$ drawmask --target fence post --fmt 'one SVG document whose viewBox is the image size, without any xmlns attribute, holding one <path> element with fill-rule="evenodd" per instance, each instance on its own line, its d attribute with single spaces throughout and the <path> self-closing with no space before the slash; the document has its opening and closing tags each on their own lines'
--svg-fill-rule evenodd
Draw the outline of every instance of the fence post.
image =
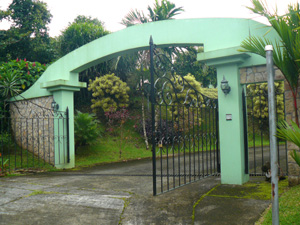
<svg viewBox="0 0 300 225">
<path fill-rule="evenodd" d="M 278 159 L 277 142 L 277 138 L 275 137 L 276 133 L 276 114 L 275 93 L 274 78 L 273 55 L 273 46 L 268 44 L 265 48 L 266 54 L 266 59 L 268 79 L 268 95 L 269 115 L 269 119 L 270 139 L 270 143 L 271 165 L 271 174 L 272 196 L 272 225 L 279 225 L 279 212 L 278 189 Z"/>
</svg>

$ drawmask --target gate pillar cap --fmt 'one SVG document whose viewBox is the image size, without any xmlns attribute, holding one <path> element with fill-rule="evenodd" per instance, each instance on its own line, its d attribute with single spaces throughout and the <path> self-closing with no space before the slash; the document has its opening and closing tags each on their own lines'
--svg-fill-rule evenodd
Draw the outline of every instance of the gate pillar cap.
<svg viewBox="0 0 300 225">
<path fill-rule="evenodd" d="M 86 88 L 87 86 L 88 85 L 84 82 L 71 82 L 67 80 L 58 79 L 60 80 L 48 81 L 50 82 L 41 83 L 41 88 L 44 88 L 51 92 L 56 91 L 63 90 L 76 92 L 74 91 L 80 91 L 80 88 Z"/>
</svg>

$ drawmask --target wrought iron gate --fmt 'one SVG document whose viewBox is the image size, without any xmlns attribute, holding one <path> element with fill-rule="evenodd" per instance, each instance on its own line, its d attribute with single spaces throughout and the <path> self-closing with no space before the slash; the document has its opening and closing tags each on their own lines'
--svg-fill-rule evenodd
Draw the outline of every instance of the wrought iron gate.
<svg viewBox="0 0 300 225">
<path fill-rule="evenodd" d="M 15 170 L 26 169 L 35 169 L 43 167 L 52 167 L 55 165 L 64 164 L 70 161 L 69 142 L 69 116 L 68 107 L 65 112 L 49 109 L 30 102 L 30 100 L 26 100 L 18 103 L 10 103 L 10 112 L 0 112 L 0 174 L 11 172 Z"/>
<path fill-rule="evenodd" d="M 249 169 L 249 174 L 253 176 L 263 176 L 262 166 L 267 164 L 270 160 L 269 129 L 268 104 L 268 98 L 267 83 L 258 83 L 247 85 L 246 94 L 243 90 L 243 109 L 245 117 L 244 123 L 245 131 L 245 156 L 248 157 L 244 161 L 250 165 L 245 169 Z M 285 107 L 283 83 L 275 82 L 275 96 L 277 104 L 276 108 L 277 120 L 284 119 L 285 117 Z M 278 163 L 280 167 L 279 175 L 288 175 L 288 161 L 287 146 L 286 142 L 282 140 L 278 140 Z"/>
<path fill-rule="evenodd" d="M 156 49 L 151 37 L 150 42 L 150 58 L 151 88 L 150 95 L 151 101 L 152 135 L 151 139 L 152 143 L 153 165 L 153 194 L 156 195 L 173 189 L 212 175 L 218 175 L 220 172 L 218 124 L 218 110 L 217 99 L 212 99 L 200 93 L 199 89 L 184 77 L 176 74 L 171 60 L 163 53 Z"/>
</svg>

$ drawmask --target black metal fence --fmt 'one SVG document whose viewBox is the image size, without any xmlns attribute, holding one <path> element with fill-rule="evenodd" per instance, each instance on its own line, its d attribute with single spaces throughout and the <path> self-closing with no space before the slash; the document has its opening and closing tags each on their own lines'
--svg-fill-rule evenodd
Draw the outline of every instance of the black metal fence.
<svg viewBox="0 0 300 225">
<path fill-rule="evenodd" d="M 270 160 L 269 126 L 268 103 L 268 94 L 267 83 L 259 83 L 257 84 L 253 84 L 247 85 L 245 98 L 246 102 L 244 107 L 244 111 L 247 115 L 247 144 L 249 156 L 249 171 L 250 175 L 255 176 L 259 176 L 264 175 L 262 170 L 262 166 L 267 165 Z M 276 100 L 276 117 L 277 121 L 285 118 L 285 107 L 283 82 L 275 82 Z M 278 163 L 280 167 L 280 171 L 279 171 L 281 175 L 288 175 L 288 162 L 287 145 L 285 141 L 279 139 L 277 149 L 278 147 Z"/>
<path fill-rule="evenodd" d="M 196 86 L 192 84 L 188 77 L 179 76 L 174 73 L 175 69 L 171 65 L 169 69 L 167 64 L 172 65 L 171 61 L 161 52 L 154 48 L 153 43 L 150 43 L 151 81 L 151 91 L 150 96 L 151 100 L 152 136 L 153 168 L 153 194 L 156 195 L 190 183 L 211 175 L 218 175 L 220 171 L 218 126 L 218 112 L 217 99 L 210 98 L 199 92 Z"/>
<path fill-rule="evenodd" d="M 37 106 L 24 113 L 24 111 L 20 110 L 16 104 L 11 103 L 10 113 L 1 112 L 0 117 L 0 174 L 10 173 L 14 171 L 53 167 L 54 165 L 63 164 L 69 161 L 69 147 L 68 142 L 69 132 L 68 119 L 69 121 L 68 109 L 64 112 L 57 111 Z"/>
</svg>

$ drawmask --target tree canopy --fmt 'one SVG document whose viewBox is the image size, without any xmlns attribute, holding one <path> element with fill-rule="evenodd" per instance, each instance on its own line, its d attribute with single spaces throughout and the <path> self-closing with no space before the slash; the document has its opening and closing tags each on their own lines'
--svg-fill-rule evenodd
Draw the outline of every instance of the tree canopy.
<svg viewBox="0 0 300 225">
<path fill-rule="evenodd" d="M 104 23 L 95 18 L 88 17 L 80 15 L 76 18 L 75 18 L 74 22 L 70 23 L 68 27 L 63 31 L 62 30 L 62 34 L 59 38 L 60 50 L 60 55 L 62 56 L 94 40 L 111 33 L 104 28 Z"/>
<path fill-rule="evenodd" d="M 52 16 L 50 12 L 47 8 L 47 4 L 38 0 L 35 1 L 31 0 L 13 0 L 6 11 L 0 11 L 0 20 L 7 20 L 12 22 L 11 27 L 7 30 L 0 30 L 0 37 L 1 44 L 0 49 L 0 61 L 5 61 L 18 58 L 26 59 L 32 61 L 38 61 L 42 63 L 47 63 L 53 61 L 55 57 L 55 51 L 51 46 L 51 38 L 49 37 L 47 25 L 50 23 Z"/>
</svg>

